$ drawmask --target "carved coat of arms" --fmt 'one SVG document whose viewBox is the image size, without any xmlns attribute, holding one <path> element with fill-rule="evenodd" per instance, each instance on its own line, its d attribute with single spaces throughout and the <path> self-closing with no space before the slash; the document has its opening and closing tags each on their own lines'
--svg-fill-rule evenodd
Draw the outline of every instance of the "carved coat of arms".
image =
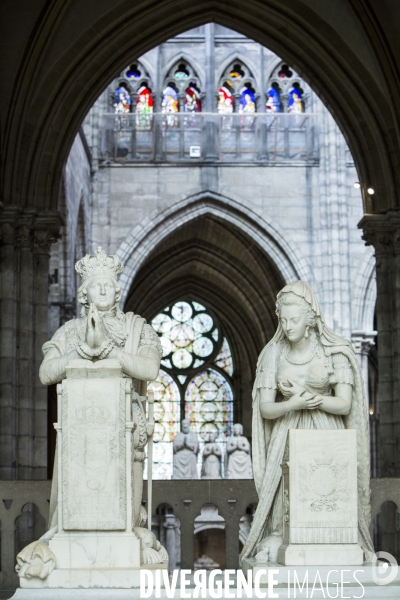
<svg viewBox="0 0 400 600">
<path fill-rule="evenodd" d="M 314 458 L 312 462 L 308 464 L 304 462 L 299 463 L 298 468 L 299 494 L 299 499 L 303 502 L 307 502 L 309 508 L 315 512 L 319 512 L 325 510 L 329 512 L 335 511 L 339 509 L 338 501 L 346 502 L 349 500 L 348 485 L 349 465 L 348 461 L 338 464 L 333 457 L 322 452 L 320 456 Z"/>
</svg>

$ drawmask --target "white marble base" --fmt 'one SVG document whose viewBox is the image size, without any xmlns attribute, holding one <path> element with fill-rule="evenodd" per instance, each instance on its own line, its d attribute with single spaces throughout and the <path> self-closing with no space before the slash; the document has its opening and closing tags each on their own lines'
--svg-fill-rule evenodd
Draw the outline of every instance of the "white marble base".
<svg viewBox="0 0 400 600">
<path fill-rule="evenodd" d="M 54 590 L 66 589 L 72 590 L 78 588 L 85 589 L 102 588 L 107 590 L 114 589 L 125 589 L 129 590 L 140 587 L 140 568 L 134 568 L 119 568 L 87 569 L 83 568 L 65 569 L 60 569 L 56 568 L 45 580 L 34 578 L 30 579 L 20 578 L 20 586 L 28 591 L 35 589 L 43 591 L 47 588 Z M 168 563 L 163 563 L 156 565 L 146 565 L 142 567 L 149 570 L 166 569 L 168 572 Z"/>
<path fill-rule="evenodd" d="M 124 569 L 139 569 L 141 565 L 141 546 L 140 541 L 134 533 L 110 532 L 63 532 L 55 535 L 50 541 L 49 546 L 56 556 L 56 569 L 109 569 L 113 568 Z"/>
<path fill-rule="evenodd" d="M 282 544 L 278 550 L 278 557 L 277 562 L 282 565 L 295 566 L 310 566 L 314 565 L 329 566 L 345 565 L 358 566 L 363 565 L 364 559 L 364 553 L 359 544 Z"/>
</svg>

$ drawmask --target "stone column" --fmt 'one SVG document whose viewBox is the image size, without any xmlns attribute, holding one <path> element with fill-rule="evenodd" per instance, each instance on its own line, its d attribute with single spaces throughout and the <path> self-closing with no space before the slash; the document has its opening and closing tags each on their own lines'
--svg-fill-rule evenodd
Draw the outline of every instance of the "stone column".
<svg viewBox="0 0 400 600">
<path fill-rule="evenodd" d="M 165 514 L 165 521 L 163 525 L 166 531 L 165 536 L 166 540 L 165 545 L 169 558 L 169 570 L 172 571 L 176 569 L 177 559 L 178 559 L 177 552 L 177 531 L 179 524 L 176 517 L 172 514 Z"/>
<path fill-rule="evenodd" d="M 41 346 L 48 339 L 47 330 L 49 259 L 50 244 L 58 237 L 61 220 L 59 214 L 54 212 L 42 212 L 14 207 L 5 207 L 0 214 L 0 271 L 1 287 L 0 310 L 0 357 L 1 361 L 0 388 L 0 479 L 47 479 L 47 389 L 40 384 L 38 377 L 39 366 L 42 358 Z"/>
<path fill-rule="evenodd" d="M 214 161 L 218 159 L 217 145 L 218 127 L 218 116 L 216 113 L 216 105 L 215 96 L 216 92 L 215 85 L 215 55 L 214 23 L 209 23 L 205 25 L 205 45 L 206 67 L 205 95 L 204 110 L 206 113 L 203 124 L 204 128 L 203 139 L 204 148 L 202 153 L 205 160 Z"/>
<path fill-rule="evenodd" d="M 379 477 L 400 476 L 400 320 L 400 217 L 398 212 L 389 212 L 385 214 L 366 214 L 358 225 L 364 232 L 363 238 L 367 245 L 373 245 L 375 249 L 376 263 L 377 297 L 377 324 L 378 336 L 377 340 L 379 372 L 377 406 L 379 422 L 379 436 L 380 444 L 378 461 Z"/>
<path fill-rule="evenodd" d="M 351 339 L 353 347 L 359 361 L 360 367 L 364 382 L 365 388 L 366 407 L 369 412 L 369 400 L 368 377 L 368 358 L 371 347 L 375 345 L 376 332 L 354 331 L 352 333 Z"/>
</svg>

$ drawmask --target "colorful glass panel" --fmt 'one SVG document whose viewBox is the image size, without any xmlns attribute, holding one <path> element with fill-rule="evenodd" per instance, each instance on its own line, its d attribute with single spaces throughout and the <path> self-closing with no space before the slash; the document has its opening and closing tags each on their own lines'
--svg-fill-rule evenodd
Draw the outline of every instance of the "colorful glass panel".
<svg viewBox="0 0 400 600">
<path fill-rule="evenodd" d="M 129 79 L 140 79 L 141 75 L 141 71 L 138 68 L 135 64 L 131 66 L 126 73 L 126 77 Z"/>
<path fill-rule="evenodd" d="M 146 86 L 141 86 L 138 91 L 137 97 L 136 108 L 137 119 L 136 119 L 138 127 L 150 127 L 151 121 L 153 110 L 153 98 L 150 89 Z"/>
<path fill-rule="evenodd" d="M 270 113 L 280 112 L 281 110 L 280 96 L 279 92 L 276 88 L 272 87 L 268 90 L 267 94 L 268 96 L 266 104 L 266 111 Z"/>
<path fill-rule="evenodd" d="M 153 479 L 170 479 L 172 475 L 172 461 L 173 457 L 172 444 L 175 435 L 180 429 L 180 394 L 178 386 L 172 377 L 163 370 L 160 370 L 157 380 L 148 384 L 148 390 L 154 391 L 154 418 L 155 422 L 153 456 Z"/>
<path fill-rule="evenodd" d="M 166 114 L 174 114 L 179 112 L 179 108 L 178 93 L 173 87 L 169 85 L 164 89 L 163 93 L 162 108 L 162 112 Z M 175 119 L 173 118 L 167 121 L 169 125 L 176 125 Z"/>
<path fill-rule="evenodd" d="M 240 65 L 241 64 L 235 64 L 229 73 L 229 77 L 233 78 L 234 79 L 241 79 L 243 76 L 244 78 L 244 72 Z"/>
<path fill-rule="evenodd" d="M 252 89 L 246 86 L 241 89 L 239 104 L 239 113 L 246 114 L 250 114 L 255 113 L 256 109 L 255 95 Z"/>
<path fill-rule="evenodd" d="M 299 88 L 293 86 L 289 91 L 288 104 L 288 112 L 293 113 L 300 113 L 304 112 L 303 102 L 302 98 L 302 94 Z"/>
<path fill-rule="evenodd" d="M 191 301 L 180 301 L 166 308 L 153 319 L 151 324 L 159 336 L 163 351 L 162 366 L 159 377 L 149 387 L 155 391 L 156 401 L 168 404 L 165 410 L 157 409 L 154 456 L 156 464 L 154 468 L 155 478 L 167 478 L 171 477 L 173 457 L 171 432 L 180 430 L 180 407 L 183 400 L 185 405 L 185 415 L 191 421 L 192 427 L 200 436 L 200 450 L 202 449 L 210 432 L 216 432 L 223 451 L 224 461 L 226 438 L 231 433 L 233 418 L 233 394 L 228 379 L 220 372 L 213 368 L 213 364 L 231 376 L 233 372 L 232 356 L 227 339 L 221 337 L 217 324 L 204 305 Z M 201 467 L 201 450 L 199 454 L 199 468 Z M 222 344 L 216 357 L 216 352 L 221 343 L 222 339 Z"/>
<path fill-rule="evenodd" d="M 282 65 L 282 66 L 278 73 L 278 77 L 281 79 L 290 78 L 293 76 L 293 73 L 287 65 Z"/>
<path fill-rule="evenodd" d="M 184 110 L 185 112 L 192 113 L 200 112 L 201 110 L 200 94 L 196 88 L 190 85 L 185 91 Z"/>
<path fill-rule="evenodd" d="M 115 90 L 114 97 L 114 105 L 115 113 L 119 114 L 122 113 L 129 113 L 132 102 L 131 101 L 130 95 L 128 91 L 125 87 L 121 85 Z"/>
<path fill-rule="evenodd" d="M 223 114 L 231 114 L 233 111 L 233 96 L 231 92 L 225 84 L 224 86 L 220 87 L 219 90 L 218 109 L 218 113 Z"/>
<path fill-rule="evenodd" d="M 228 342 L 224 337 L 221 349 L 214 362 L 214 364 L 227 372 L 231 377 L 233 374 L 233 363 L 231 351 Z"/>
<path fill-rule="evenodd" d="M 232 431 L 233 421 L 233 395 L 232 390 L 226 378 L 214 369 L 209 368 L 194 376 L 187 386 L 185 397 L 185 416 L 190 421 L 191 429 L 199 435 L 200 447 L 198 458 L 199 473 L 201 471 L 202 451 L 210 433 L 215 433 L 222 450 L 222 468 L 225 464 L 226 448 L 226 442 Z"/>
<path fill-rule="evenodd" d="M 185 412 L 186 418 L 190 420 L 192 430 L 196 432 L 203 441 L 206 441 L 209 433 L 213 432 L 217 433 L 219 438 L 224 438 L 230 435 L 233 422 L 233 395 L 232 390 L 226 378 L 214 369 L 208 368 L 193 377 L 188 385 L 185 396 Z"/>
<path fill-rule="evenodd" d="M 183 62 L 178 67 L 174 74 L 174 78 L 179 79 L 187 79 L 189 76 L 189 71 Z"/>
</svg>

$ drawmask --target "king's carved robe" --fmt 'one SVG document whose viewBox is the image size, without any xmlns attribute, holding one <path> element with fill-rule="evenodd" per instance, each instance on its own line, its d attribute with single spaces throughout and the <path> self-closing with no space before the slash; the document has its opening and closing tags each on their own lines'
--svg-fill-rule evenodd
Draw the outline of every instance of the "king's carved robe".
<svg viewBox="0 0 400 600">
<path fill-rule="evenodd" d="M 138 523 L 143 475 L 144 447 L 147 442 L 146 425 L 145 419 L 140 408 L 140 397 L 146 396 L 147 374 L 149 363 L 154 373 L 158 373 L 162 352 L 158 336 L 152 328 L 143 318 L 130 312 L 125 314 L 117 308 L 101 315 L 106 336 L 113 341 L 113 349 L 122 367 L 124 377 L 131 377 L 133 384 L 133 411 L 137 424 L 133 438 L 134 465 L 133 470 L 133 475 L 136 481 L 133 503 L 133 523 Z M 81 358 L 79 351 L 80 347 L 85 341 L 87 321 L 87 316 L 76 319 L 70 320 L 57 330 L 52 339 L 44 344 L 42 349 L 44 357 L 40 370 L 41 381 L 50 384 L 57 383 L 65 379 L 66 356 L 74 350 L 77 354 L 74 358 Z M 45 537 L 52 537 L 57 530 L 57 463 L 55 463 L 53 476 L 50 506 L 50 517 L 49 530 Z"/>
</svg>

